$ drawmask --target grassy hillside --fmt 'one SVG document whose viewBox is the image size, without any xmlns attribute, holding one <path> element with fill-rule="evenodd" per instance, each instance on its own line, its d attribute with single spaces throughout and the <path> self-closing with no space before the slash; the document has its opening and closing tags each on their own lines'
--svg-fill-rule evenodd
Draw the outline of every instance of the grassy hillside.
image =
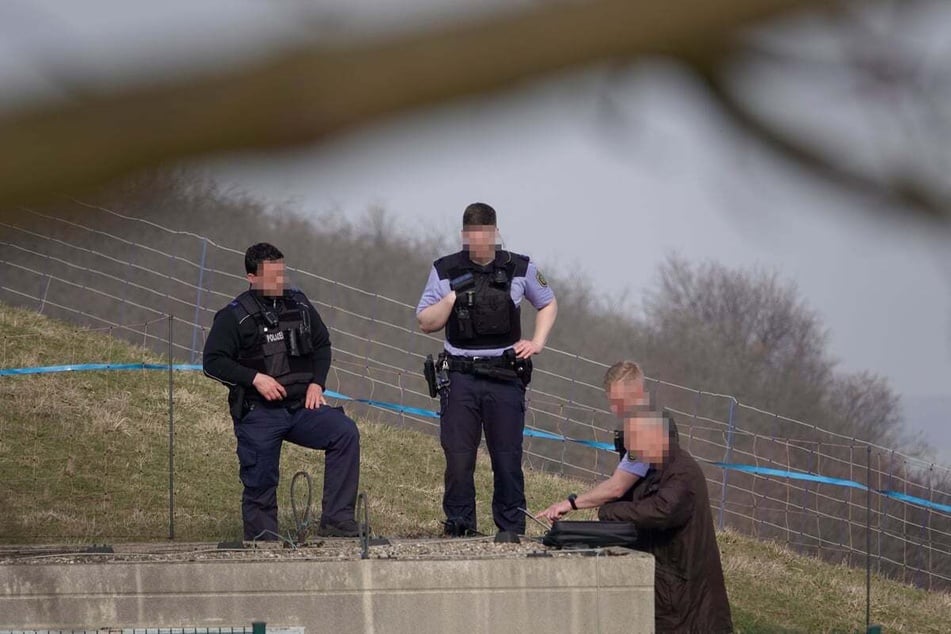
<svg viewBox="0 0 951 634">
<path fill-rule="evenodd" d="M 16 542 L 158 540 L 168 536 L 168 373 L 159 371 L 115 371 L 0 377 L 0 506 L 0 542 Z M 859 631 L 865 617 L 864 572 L 797 555 L 779 546 L 724 531 L 719 537 L 735 621 L 740 632 Z M 178 540 L 215 541 L 240 537 L 239 486 L 231 423 L 224 409 L 225 390 L 198 372 L 179 372 L 174 375 L 175 467 L 175 532 Z M 443 458 L 435 438 L 376 420 L 372 415 L 359 419 L 363 442 L 361 488 L 369 496 L 371 520 L 378 535 L 438 536 Z M 0 368 L 90 362 L 164 362 L 152 353 L 125 344 L 104 334 L 79 330 L 26 311 L 0 306 Z M 927 592 L 874 577 L 872 619 L 893 632 L 944 632 L 951 612 L 951 595 Z M 282 529 L 290 529 L 289 477 L 301 468 L 314 475 L 316 503 L 319 507 L 321 454 L 288 445 L 282 459 Z M 526 473 L 529 507 L 537 509 L 584 485 L 546 474 Z M 492 530 L 489 508 L 491 477 L 487 456 L 480 456 L 477 473 L 481 528 Z M 529 525 L 530 534 L 539 534 L 537 527 Z"/>
</svg>

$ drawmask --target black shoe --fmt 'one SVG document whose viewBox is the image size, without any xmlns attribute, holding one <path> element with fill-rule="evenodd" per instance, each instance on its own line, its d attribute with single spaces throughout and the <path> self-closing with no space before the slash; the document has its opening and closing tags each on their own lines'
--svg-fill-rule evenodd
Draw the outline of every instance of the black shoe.
<svg viewBox="0 0 951 634">
<path fill-rule="evenodd" d="M 338 523 L 321 523 L 315 534 L 324 537 L 356 537 L 360 536 L 360 528 L 357 522 L 353 520 L 349 520 Z"/>
<path fill-rule="evenodd" d="M 443 521 L 444 528 L 443 535 L 447 537 L 461 537 L 480 536 L 481 534 L 476 531 L 459 518 L 451 518 Z"/>
<path fill-rule="evenodd" d="M 510 543 L 519 544 L 520 542 L 519 536 L 516 532 L 512 531 L 507 531 L 501 530 L 495 535 L 494 543 Z"/>
</svg>

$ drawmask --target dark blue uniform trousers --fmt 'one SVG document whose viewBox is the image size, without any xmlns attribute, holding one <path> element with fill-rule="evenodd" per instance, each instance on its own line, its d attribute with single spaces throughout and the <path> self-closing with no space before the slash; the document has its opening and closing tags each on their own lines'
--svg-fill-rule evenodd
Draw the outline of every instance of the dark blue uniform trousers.
<svg viewBox="0 0 951 634">
<path fill-rule="evenodd" d="M 345 415 L 342 408 L 325 405 L 313 410 L 302 408 L 291 410 L 285 408 L 258 404 L 235 425 L 241 480 L 244 486 L 242 501 L 242 511 L 245 540 L 277 540 L 278 527 L 277 514 L 277 491 L 281 448 L 284 440 L 308 448 L 325 450 L 325 466 L 323 490 L 321 524 L 337 524 L 354 519 L 354 510 L 359 478 L 359 432 L 353 420 Z"/>
<path fill-rule="evenodd" d="M 492 504 L 493 518 L 498 529 L 525 534 L 525 516 L 518 508 L 525 508 L 524 479 L 522 468 L 522 447 L 525 406 L 525 390 L 520 380 L 494 380 L 459 372 L 450 372 L 449 395 L 441 397 L 441 414 L 440 437 L 446 460 L 443 506 L 447 519 L 458 521 L 473 530 L 477 529 L 474 477 L 477 450 L 484 429 L 493 471 L 494 485 Z"/>
</svg>

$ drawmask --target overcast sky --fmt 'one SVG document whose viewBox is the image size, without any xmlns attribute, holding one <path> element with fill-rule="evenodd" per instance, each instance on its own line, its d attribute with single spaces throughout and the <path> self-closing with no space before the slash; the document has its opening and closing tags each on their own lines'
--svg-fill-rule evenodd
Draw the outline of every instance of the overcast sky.
<svg viewBox="0 0 951 634">
<path fill-rule="evenodd" d="M 888 377 L 913 412 L 927 396 L 951 405 L 951 260 L 948 237 L 913 223 L 882 219 L 862 208 L 863 204 L 793 172 L 752 145 L 740 141 L 703 103 L 695 88 L 675 67 L 653 62 L 619 72 L 596 68 L 531 84 L 505 94 L 422 111 L 335 139 L 314 149 L 276 156 L 232 158 L 208 164 L 210 173 L 261 197 L 290 203 L 306 215 L 336 210 L 356 219 L 372 205 L 382 206 L 408 230 L 424 225 L 455 237 L 464 205 L 479 199 L 496 206 L 507 248 L 526 253 L 554 274 L 581 269 L 607 294 L 627 294 L 635 307 L 654 280 L 657 264 L 674 251 L 693 261 L 714 260 L 736 267 L 763 267 L 797 283 L 802 295 L 830 330 L 830 350 L 845 371 L 868 369 Z M 234 61 L 322 28 L 336 32 L 408 27 L 420 19 L 448 20 L 469 3 L 431 0 L 272 3 L 216 0 L 131 3 L 114 0 L 5 0 L 0 6 L 0 107 L 57 94 L 59 77 L 147 79 L 163 73 Z M 945 420 L 909 421 L 913 428 L 926 429 L 946 458 L 951 457 L 951 425 Z"/>
</svg>

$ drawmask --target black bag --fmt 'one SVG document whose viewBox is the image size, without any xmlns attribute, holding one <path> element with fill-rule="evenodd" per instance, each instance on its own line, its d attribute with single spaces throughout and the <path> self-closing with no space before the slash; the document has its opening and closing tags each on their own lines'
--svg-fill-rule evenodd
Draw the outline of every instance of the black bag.
<svg viewBox="0 0 951 634">
<path fill-rule="evenodd" d="M 632 522 L 620 521 L 555 521 L 542 540 L 543 545 L 555 548 L 595 548 L 617 546 L 633 548 L 637 540 L 637 531 L 635 526 Z"/>
</svg>

